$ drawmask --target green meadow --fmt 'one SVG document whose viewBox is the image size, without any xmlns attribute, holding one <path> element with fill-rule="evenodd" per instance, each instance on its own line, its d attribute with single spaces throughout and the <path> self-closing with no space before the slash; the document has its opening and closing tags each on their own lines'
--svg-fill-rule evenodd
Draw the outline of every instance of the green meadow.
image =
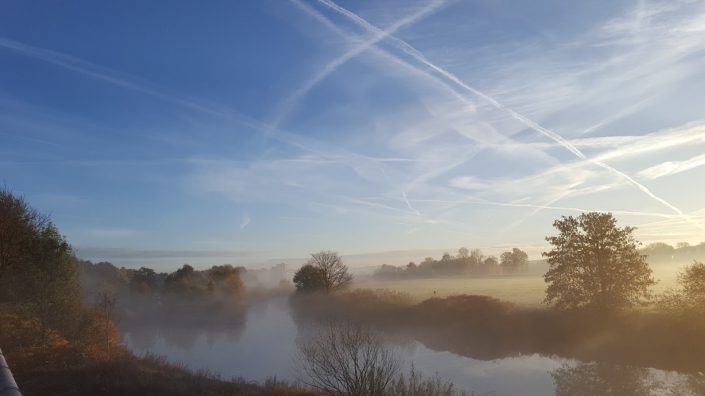
<svg viewBox="0 0 705 396">
<path fill-rule="evenodd" d="M 363 279 L 353 284 L 353 289 L 384 289 L 408 294 L 414 302 L 419 302 L 432 297 L 444 297 L 462 294 L 485 295 L 511 302 L 523 307 L 540 307 L 544 298 L 545 286 L 543 278 L 537 275 L 521 276 L 471 277 L 451 277 L 419 279 L 385 280 Z M 654 293 L 660 293 L 675 285 L 676 274 L 670 269 L 656 267 L 654 271 L 654 277 L 659 281 L 653 288 Z"/>
</svg>

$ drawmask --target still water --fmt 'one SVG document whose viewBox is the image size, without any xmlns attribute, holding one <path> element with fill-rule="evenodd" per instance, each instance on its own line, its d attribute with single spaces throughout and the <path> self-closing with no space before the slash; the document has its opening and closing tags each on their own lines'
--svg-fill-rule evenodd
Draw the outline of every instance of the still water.
<svg viewBox="0 0 705 396">
<path fill-rule="evenodd" d="M 413 340 L 402 340 L 393 343 L 405 364 L 413 364 L 417 370 L 429 376 L 437 373 L 442 378 L 453 382 L 457 388 L 495 396 L 525 395 L 529 396 L 589 394 L 650 395 L 700 395 L 705 386 L 702 376 L 690 376 L 660 370 L 601 365 L 596 363 L 581 363 L 574 360 L 537 355 L 526 355 L 486 361 L 478 360 L 443 351 L 434 351 Z M 210 327 L 168 324 L 122 324 L 123 342 L 137 354 L 152 353 L 164 356 L 172 362 L 182 363 L 195 370 L 207 370 L 224 378 L 239 377 L 260 382 L 269 377 L 296 381 L 296 339 L 306 327 L 292 320 L 286 299 L 277 299 L 252 305 L 243 321 Z"/>
</svg>

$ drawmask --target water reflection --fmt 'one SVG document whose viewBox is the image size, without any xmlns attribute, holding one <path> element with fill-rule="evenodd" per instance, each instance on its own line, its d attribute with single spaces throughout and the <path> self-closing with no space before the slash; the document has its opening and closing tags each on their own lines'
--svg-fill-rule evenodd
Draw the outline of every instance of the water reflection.
<svg viewBox="0 0 705 396">
<path fill-rule="evenodd" d="M 555 395 L 701 395 L 705 394 L 705 378 L 701 376 L 687 376 L 673 372 L 597 363 L 582 363 L 572 360 L 535 354 L 490 360 L 477 360 L 449 352 L 433 350 L 407 336 L 389 333 L 389 342 L 397 348 L 403 360 L 409 365 L 411 361 L 422 374 L 429 376 L 437 374 L 455 383 L 456 387 L 481 394 L 491 392 L 492 396 L 515 395 L 534 396 Z M 207 369 L 226 378 L 241 376 L 247 379 L 262 381 L 267 377 L 276 375 L 280 379 L 295 380 L 294 361 L 297 337 L 303 337 L 315 327 L 313 323 L 300 319 L 296 321 L 292 318 L 287 300 L 282 298 L 254 304 L 247 312 L 246 320 L 224 323 L 192 324 L 170 322 L 122 323 L 121 328 L 125 344 L 136 353 L 150 352 L 166 356 L 170 361 L 181 362 L 194 369 Z"/>
<path fill-rule="evenodd" d="M 652 390 L 660 388 L 661 384 L 651 378 L 647 369 L 601 363 L 586 363 L 573 366 L 565 365 L 551 373 L 555 383 L 555 396 L 589 396 L 594 395 L 617 396 L 635 396 L 650 395 Z"/>
<path fill-rule="evenodd" d="M 283 379 L 293 379 L 290 369 L 292 357 L 295 351 L 294 338 L 296 334 L 296 327 L 288 314 L 286 300 L 282 299 L 258 303 L 248 310 L 246 320 L 202 326 L 198 324 L 189 324 L 169 322 L 159 323 L 121 323 L 121 332 L 125 343 L 130 349 L 139 354 L 149 352 L 165 356 L 171 361 L 183 363 L 194 369 L 205 369 L 220 374 L 223 378 L 239 377 L 261 381 L 270 376 L 276 376 Z"/>
<path fill-rule="evenodd" d="M 594 395 L 619 396 L 664 395 L 698 396 L 705 394 L 705 377 L 701 374 L 688 375 L 658 370 L 594 362 L 571 365 L 566 364 L 550 373 L 555 383 L 555 396 L 590 396 Z"/>
<path fill-rule="evenodd" d="M 190 350 L 194 348 L 199 337 L 205 337 L 208 345 L 212 346 L 219 342 L 232 343 L 237 343 L 243 334 L 246 322 L 244 320 L 225 323 L 188 323 L 171 321 L 138 323 L 126 323 L 121 326 L 124 339 L 132 349 L 148 351 L 161 341 L 167 346 L 185 350 Z"/>
</svg>

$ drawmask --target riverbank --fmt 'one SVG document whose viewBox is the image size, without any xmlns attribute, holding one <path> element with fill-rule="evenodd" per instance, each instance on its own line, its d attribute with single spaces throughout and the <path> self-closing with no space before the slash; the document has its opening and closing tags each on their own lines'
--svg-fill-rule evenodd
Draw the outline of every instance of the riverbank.
<svg viewBox="0 0 705 396">
<path fill-rule="evenodd" d="M 298 396 L 312 396 L 318 393 L 270 378 L 260 383 L 241 378 L 225 379 L 216 374 L 206 371 L 196 371 L 156 355 L 136 356 L 120 343 L 116 330 L 112 324 L 90 314 L 83 325 L 89 329 L 81 332 L 81 337 L 72 340 L 53 330 L 46 331 L 37 320 L 17 307 L 2 305 L 0 309 L 0 345 L 16 380 L 24 396 L 56 395 L 87 396 L 101 395 L 106 396 L 130 395 L 135 396 L 179 396 L 194 395 L 217 396 L 235 395 Z"/>
<path fill-rule="evenodd" d="M 167 362 L 165 358 L 152 355 L 139 357 L 126 353 L 106 361 L 83 362 L 77 365 L 63 367 L 49 364 L 29 370 L 21 369 L 16 371 L 15 376 L 24 396 L 41 395 L 99 395 L 110 396 L 114 395 L 149 396 L 188 396 L 192 395 L 213 396 L 238 395 L 287 396 L 314 396 L 315 392 L 272 379 L 262 384 L 241 379 L 225 380 L 214 374 L 203 371 L 198 373 L 188 369 L 184 366 Z"/>
<path fill-rule="evenodd" d="M 356 290 L 351 292 L 332 295 L 313 294 L 296 296 L 291 299 L 294 315 L 301 319 L 328 321 L 334 319 L 363 323 L 390 331 L 403 333 L 435 350 L 447 351 L 475 359 L 488 360 L 526 354 L 552 355 L 585 361 L 595 361 L 684 372 L 705 372 L 705 346 L 701 341 L 705 320 L 694 318 L 688 319 L 658 311 L 637 310 L 607 313 L 583 310 L 562 311 L 522 307 L 487 296 L 463 295 L 428 299 L 418 303 L 403 293 L 384 291 Z"/>
</svg>

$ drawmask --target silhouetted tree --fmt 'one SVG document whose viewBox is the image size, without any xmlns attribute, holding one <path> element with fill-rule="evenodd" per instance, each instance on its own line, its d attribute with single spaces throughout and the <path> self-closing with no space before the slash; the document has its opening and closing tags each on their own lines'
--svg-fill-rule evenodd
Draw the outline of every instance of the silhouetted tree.
<svg viewBox="0 0 705 396">
<path fill-rule="evenodd" d="M 467 248 L 463 247 L 460 247 L 458 251 L 458 258 L 466 259 L 469 255 L 469 251 Z"/>
<path fill-rule="evenodd" d="M 399 361 L 392 351 L 383 344 L 374 333 L 359 326 L 348 324 L 344 325 L 332 325 L 310 338 L 301 340 L 298 345 L 301 376 L 304 383 L 328 394 L 337 395 L 372 396 L 383 396 L 392 385 L 399 368 Z"/>
<path fill-rule="evenodd" d="M 326 290 L 326 280 L 324 271 L 318 267 L 310 264 L 306 264 L 299 269 L 295 274 L 293 278 L 293 282 L 298 292 L 310 292 Z"/>
<path fill-rule="evenodd" d="M 505 273 L 515 273 L 525 271 L 528 269 L 528 257 L 527 253 L 522 250 L 517 248 L 513 248 L 511 252 L 505 252 L 501 254 L 500 259 L 500 265 L 502 269 Z"/>
<path fill-rule="evenodd" d="M 545 302 L 559 308 L 571 308 L 589 306 L 601 309 L 620 308 L 637 304 L 650 295 L 648 290 L 655 282 L 652 277 L 652 272 L 643 255 L 638 252 L 637 243 L 632 235 L 633 227 L 616 227 L 616 220 L 611 213 L 590 212 L 582 214 L 576 218 L 568 216 L 554 222 L 554 227 L 558 229 L 559 235 L 545 238 L 553 247 L 552 251 L 542 253 L 547 258 L 549 269 L 543 278 L 548 284 Z"/>
<path fill-rule="evenodd" d="M 349 323 L 337 323 L 321 329 L 317 334 L 298 340 L 299 375 L 302 382 L 329 395 L 352 396 L 455 396 L 463 393 L 456 391 L 452 383 L 443 380 L 437 375 L 431 378 L 425 378 L 412 367 L 409 376 L 398 375 L 400 362 L 394 351 L 379 338 L 377 334 L 366 328 Z"/>
<path fill-rule="evenodd" d="M 484 274 L 492 274 L 496 273 L 499 267 L 499 262 L 497 258 L 493 256 L 490 256 L 486 258 L 478 265 L 480 266 L 480 270 L 479 271 Z"/>
<path fill-rule="evenodd" d="M 343 262 L 341 257 L 336 252 L 330 251 L 319 251 L 321 252 L 311 254 L 311 257 L 306 264 L 314 266 L 323 271 L 325 282 L 325 290 L 328 292 L 341 289 L 349 285 L 352 281 L 352 275 L 348 272 L 348 268 Z"/>
<path fill-rule="evenodd" d="M 110 349 L 113 337 L 113 314 L 117 303 L 117 299 L 114 294 L 107 292 L 101 292 L 98 297 L 97 306 L 103 318 L 103 327 L 105 342 L 106 353 L 110 355 Z"/>
</svg>

